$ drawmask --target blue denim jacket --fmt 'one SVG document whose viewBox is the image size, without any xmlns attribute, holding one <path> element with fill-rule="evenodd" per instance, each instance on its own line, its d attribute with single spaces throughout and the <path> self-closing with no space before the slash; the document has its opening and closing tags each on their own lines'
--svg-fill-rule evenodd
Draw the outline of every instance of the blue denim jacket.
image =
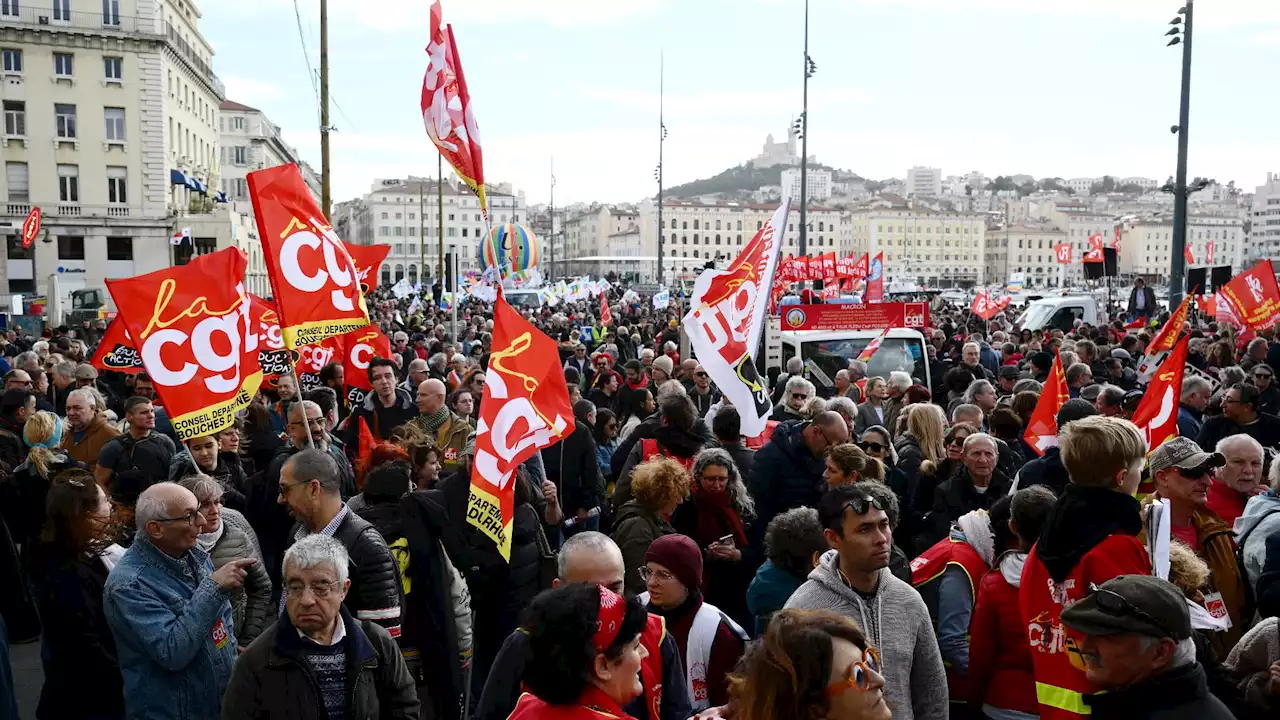
<svg viewBox="0 0 1280 720">
<path fill-rule="evenodd" d="M 116 641 L 120 669 L 123 677 L 126 718 L 133 720 L 214 720 L 220 716 L 221 698 L 229 680 L 237 652 L 232 627 L 232 610 L 227 594 L 212 581 L 213 566 L 207 553 L 192 548 L 182 560 L 171 557 L 156 548 L 145 534 L 140 534 L 107 578 L 104 594 L 105 615 Z"/>
</svg>

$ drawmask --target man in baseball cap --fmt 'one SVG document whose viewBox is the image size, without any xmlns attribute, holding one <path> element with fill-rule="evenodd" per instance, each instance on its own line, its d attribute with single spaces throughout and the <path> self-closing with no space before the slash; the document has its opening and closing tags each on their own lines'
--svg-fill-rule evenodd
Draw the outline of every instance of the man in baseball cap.
<svg viewBox="0 0 1280 720">
<path fill-rule="evenodd" d="M 1219 657 L 1225 657 L 1242 635 L 1244 622 L 1245 588 L 1235 561 L 1232 526 L 1208 508 L 1208 494 L 1213 481 L 1213 470 L 1226 465 L 1224 454 L 1204 452 L 1192 439 L 1174 436 L 1153 451 L 1149 459 L 1150 474 L 1155 484 L 1156 496 L 1166 501 L 1170 517 L 1171 534 L 1194 551 L 1210 567 L 1212 592 L 1207 591 L 1205 607 L 1219 617 L 1230 616 L 1230 629 L 1211 633 L 1211 643 Z"/>
<path fill-rule="evenodd" d="M 1095 720 L 1114 718 L 1188 718 L 1222 720 L 1235 717 L 1231 711 L 1208 690 L 1205 672 L 1197 659 L 1187 601 L 1174 585 L 1157 577 L 1141 575 L 1121 575 L 1091 588 L 1091 594 L 1062 611 L 1061 623 L 1083 636 L 1078 644 L 1089 682 L 1103 693 L 1083 696 Z"/>
</svg>

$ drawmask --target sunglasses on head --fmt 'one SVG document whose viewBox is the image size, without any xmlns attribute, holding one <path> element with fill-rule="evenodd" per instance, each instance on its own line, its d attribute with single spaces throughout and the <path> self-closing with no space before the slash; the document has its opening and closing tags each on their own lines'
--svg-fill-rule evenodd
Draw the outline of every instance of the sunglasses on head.
<svg viewBox="0 0 1280 720">
<path fill-rule="evenodd" d="M 864 692 L 870 688 L 870 672 L 879 673 L 881 668 L 879 651 L 868 646 L 863 653 L 863 660 L 852 664 L 849 668 L 847 677 L 828 686 L 825 691 L 828 696 L 835 696 L 851 688 L 855 687 Z"/>
<path fill-rule="evenodd" d="M 1164 633 L 1167 637 L 1174 638 L 1173 633 L 1157 618 L 1135 606 L 1122 596 L 1110 590 L 1101 588 L 1093 583 L 1089 583 L 1090 596 L 1095 598 L 1096 606 L 1103 612 L 1113 617 L 1135 617 L 1153 625 Z"/>
<path fill-rule="evenodd" d="M 879 500 L 868 495 L 864 495 L 853 499 L 845 503 L 841 510 L 852 509 L 856 515 L 864 515 L 872 508 L 884 510 Z"/>
</svg>

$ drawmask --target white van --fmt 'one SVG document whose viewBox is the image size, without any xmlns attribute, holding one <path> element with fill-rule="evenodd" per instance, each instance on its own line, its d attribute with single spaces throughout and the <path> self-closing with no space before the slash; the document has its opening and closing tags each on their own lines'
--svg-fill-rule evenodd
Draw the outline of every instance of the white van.
<svg viewBox="0 0 1280 720">
<path fill-rule="evenodd" d="M 856 359 L 867 346 L 881 332 L 874 330 L 841 330 L 837 331 L 783 331 L 779 333 L 781 342 L 781 366 L 785 367 L 787 360 L 798 355 L 806 364 L 806 377 L 816 384 L 833 388 L 836 372 L 847 367 L 849 360 Z M 930 387 L 931 381 L 925 338 L 919 331 L 899 328 L 890 331 L 868 364 L 868 377 L 880 376 L 887 380 L 891 371 L 904 371 L 911 375 L 915 383 Z"/>
</svg>

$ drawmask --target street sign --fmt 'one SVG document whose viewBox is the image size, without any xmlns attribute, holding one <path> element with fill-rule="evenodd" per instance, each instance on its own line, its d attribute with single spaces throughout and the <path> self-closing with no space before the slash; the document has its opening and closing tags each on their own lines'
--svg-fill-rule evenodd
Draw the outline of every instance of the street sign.
<svg viewBox="0 0 1280 720">
<path fill-rule="evenodd" d="M 41 226 L 41 212 L 38 206 L 33 206 L 22 226 L 22 243 L 24 249 L 30 248 L 38 234 Z"/>
</svg>

